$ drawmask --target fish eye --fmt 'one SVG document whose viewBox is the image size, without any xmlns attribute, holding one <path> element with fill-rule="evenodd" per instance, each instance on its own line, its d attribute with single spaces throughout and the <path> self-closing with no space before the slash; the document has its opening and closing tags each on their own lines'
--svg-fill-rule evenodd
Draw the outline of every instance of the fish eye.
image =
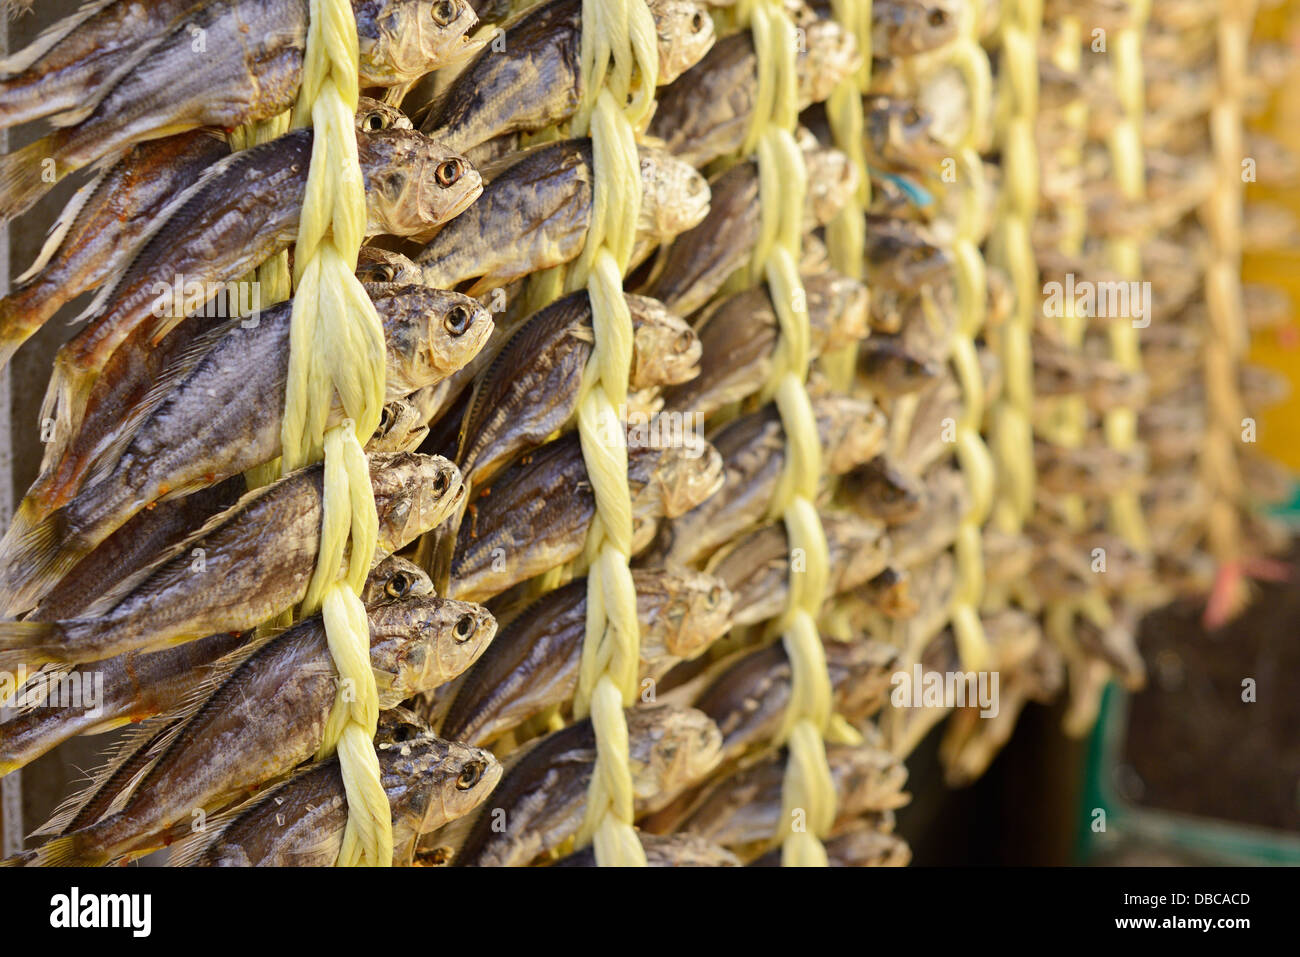
<svg viewBox="0 0 1300 957">
<path fill-rule="evenodd" d="M 363 124 L 363 128 L 367 131 L 373 132 L 382 130 L 386 128 L 386 121 L 384 116 L 377 110 L 366 115 Z"/>
<path fill-rule="evenodd" d="M 385 589 L 386 594 L 394 598 L 400 598 L 405 596 L 409 591 L 411 584 L 410 580 L 407 574 L 403 572 L 397 572 L 391 576 L 386 584 Z"/>
<path fill-rule="evenodd" d="M 693 15 L 691 21 L 691 29 L 693 33 L 699 33 L 705 28 L 705 18 L 702 11 L 696 11 Z"/>
<path fill-rule="evenodd" d="M 677 336 L 674 348 L 677 353 L 684 353 L 690 350 L 695 341 L 695 335 L 689 331 L 683 331 Z"/>
<path fill-rule="evenodd" d="M 443 161 L 437 167 L 435 173 L 438 183 L 445 188 L 453 185 L 460 179 L 464 172 L 462 162 L 457 159 Z"/>
<path fill-rule="evenodd" d="M 707 603 L 710 608 L 715 608 L 721 603 L 723 596 L 723 589 L 721 585 L 715 585 L 710 590 L 707 597 Z"/>
<path fill-rule="evenodd" d="M 410 725 L 402 724 L 392 730 L 391 738 L 396 742 L 404 742 L 410 740 L 414 735 L 414 730 Z"/>
<path fill-rule="evenodd" d="M 457 8 L 456 3 L 451 0 L 442 0 L 434 5 L 431 12 L 434 19 L 440 26 L 446 26 L 454 20 L 456 16 Z"/>
<path fill-rule="evenodd" d="M 463 304 L 458 304 L 451 309 L 444 321 L 444 327 L 448 333 L 454 337 L 458 337 L 464 334 L 472 323 L 473 319 L 473 312 Z"/>
<path fill-rule="evenodd" d="M 929 13 L 927 18 L 929 25 L 936 28 L 944 25 L 947 21 L 947 12 L 940 8 L 934 8 Z"/>
<path fill-rule="evenodd" d="M 466 614 L 461 617 L 456 623 L 454 627 L 454 636 L 457 641 L 462 643 L 468 640 L 473 634 L 475 630 L 475 623 L 472 615 Z"/>
<path fill-rule="evenodd" d="M 468 790 L 472 788 L 480 781 L 485 768 L 485 762 L 476 760 L 465 766 L 455 782 L 458 790 Z"/>
<path fill-rule="evenodd" d="M 451 480 L 449 472 L 445 470 L 439 470 L 434 479 L 433 485 L 433 489 L 436 495 L 440 497 L 446 494 L 451 484 Z"/>
</svg>

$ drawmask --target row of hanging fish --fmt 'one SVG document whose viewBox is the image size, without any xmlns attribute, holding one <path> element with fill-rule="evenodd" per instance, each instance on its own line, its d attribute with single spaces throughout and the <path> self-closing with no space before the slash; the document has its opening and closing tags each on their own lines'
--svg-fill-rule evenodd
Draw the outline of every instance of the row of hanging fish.
<svg viewBox="0 0 1300 957">
<path fill-rule="evenodd" d="M 23 862 L 106 864 L 172 845 L 177 863 L 329 863 L 347 814 L 336 764 L 301 765 L 319 752 L 336 682 L 318 615 L 271 634 L 256 627 L 289 612 L 305 596 L 319 542 L 323 481 L 319 464 L 248 491 L 244 475 L 278 458 L 291 303 L 269 303 L 250 314 L 211 299 L 294 242 L 313 138 L 308 128 L 232 154 L 224 131 L 292 108 L 301 75 L 307 4 L 242 1 L 92 4 L 0 65 L 0 123 L 48 120 L 54 132 L 0 162 L 2 214 L 17 217 L 57 179 L 92 167 L 36 262 L 0 306 L 4 360 L 78 295 L 97 290 L 77 335 L 59 350 L 43 414 L 48 441 L 42 467 L 0 548 L 0 666 L 25 679 L 0 730 L 0 768 L 17 769 L 74 735 L 136 726 L 111 749 L 106 766 L 37 833 L 53 837 Z M 501 652 L 469 674 L 498 631 L 483 602 L 577 556 L 594 510 L 575 437 L 545 441 L 569 419 L 593 332 L 582 294 L 525 317 L 509 283 L 577 257 L 591 213 L 592 154 L 586 139 L 517 150 L 518 138 L 567 119 L 576 106 L 580 3 L 540 4 L 507 28 L 505 55 L 468 38 L 477 18 L 464 2 L 388 0 L 359 20 L 363 89 L 391 102 L 448 62 L 457 77 L 412 114 L 363 96 L 356 122 L 370 237 L 357 269 L 385 325 L 389 409 L 368 450 L 380 525 L 377 559 L 365 591 L 382 706 L 392 709 L 454 681 L 464 708 L 470 688 L 538 640 L 507 628 Z M 629 298 L 637 332 L 632 387 L 647 409 L 700 375 L 701 338 L 684 317 L 713 294 L 756 239 L 758 191 L 752 166 L 741 164 L 720 192 L 662 139 L 642 147 L 643 204 L 635 260 L 707 249 L 723 254 L 702 279 L 660 270 Z M 414 855 L 415 839 L 483 802 L 502 773 L 491 751 L 437 737 L 415 712 L 389 711 L 376 740 L 403 861 Z M 735 599 L 722 578 L 684 569 L 638 572 L 649 671 L 661 675 L 727 632 Z M 660 526 L 698 508 L 723 486 L 724 457 L 704 439 L 688 447 L 634 450 L 630 472 L 640 539 L 648 547 Z M 660 770 L 661 804 L 721 761 L 721 732 L 702 711 L 684 707 L 645 711 L 662 752 L 679 736 L 682 756 Z M 685 0 L 654 3 L 664 84 L 695 67 L 716 45 L 707 6 Z M 848 467 L 866 459 L 883 430 L 871 406 L 826 395 L 819 417 Z M 858 63 L 851 36 L 819 20 L 801 62 L 809 104 Z M 817 288 L 826 348 L 866 333 L 862 287 L 828 276 Z M 854 184 L 846 158 L 807 139 L 804 146 L 823 186 L 810 202 L 810 226 L 826 222 Z M 436 597 L 426 570 L 396 556 L 450 518 L 455 544 L 448 597 Z M 568 652 L 510 713 L 563 705 L 572 694 L 580 629 L 566 634 Z M 716 49 L 739 61 L 719 83 L 753 88 L 754 49 L 736 36 Z M 756 368 L 727 369 L 712 401 L 737 402 L 750 392 Z M 80 680 L 105 688 L 96 709 L 59 705 L 59 691 Z M 760 367 L 773 349 L 774 324 L 750 363 Z M 490 311 L 491 291 L 504 289 L 511 306 Z M 541 512 L 524 525 L 511 499 Z M 473 719 L 497 729 L 510 719 L 485 713 Z M 161 304 L 156 285 L 185 277 Z M 700 165 L 735 148 L 723 140 Z M 196 30 L 205 37 L 204 57 L 193 56 Z M 480 739 L 468 724 L 451 737 Z M 874 423 L 859 441 L 854 420 Z M 578 596 L 571 585 L 546 600 Z"/>
<path fill-rule="evenodd" d="M 232 154 L 223 131 L 292 109 L 301 78 L 306 0 L 112 0 L 92 5 L 0 64 L 0 124 L 49 120 L 50 135 L 0 161 L 0 215 L 20 216 L 55 179 L 92 167 L 35 264 L 0 304 L 3 360 L 81 293 L 98 290 L 77 335 L 60 349 L 42 415 L 46 455 L 0 549 L 0 669 L 28 676 L 0 730 L 0 772 L 19 768 L 73 736 L 135 725 L 112 749 L 104 768 L 37 833 L 50 839 L 22 862 L 99 864 L 171 846 L 172 864 L 332 864 L 348 814 L 338 764 L 320 752 L 337 683 L 319 616 L 267 633 L 304 598 L 318 551 L 323 482 L 319 464 L 250 490 L 244 476 L 278 459 L 291 304 L 267 303 L 251 316 L 211 301 L 295 240 L 311 151 L 310 128 Z M 587 614 L 583 554 L 596 503 L 572 421 L 595 336 L 586 292 L 532 309 L 528 278 L 579 258 L 593 211 L 591 141 L 551 135 L 580 104 L 581 0 L 549 0 L 518 11 L 455 0 L 358 1 L 363 96 L 356 120 L 370 239 L 357 268 L 385 326 L 388 407 L 367 449 L 380 521 L 378 552 L 364 594 L 383 715 L 375 746 L 393 813 L 396 863 L 591 866 L 591 851 L 573 848 L 596 755 L 590 723 L 570 720 Z M 787 436 L 763 389 L 779 345 L 779 320 L 765 287 L 738 287 L 762 225 L 757 167 L 737 154 L 756 106 L 758 59 L 748 31 L 718 36 L 710 6 L 695 0 L 653 0 L 661 88 L 639 146 L 642 204 L 625 290 L 634 330 L 628 445 L 644 704 L 627 712 L 632 777 L 641 835 L 652 865 L 770 865 L 781 823 L 784 752 L 770 747 L 791 693 L 790 664 L 764 628 L 784 610 L 794 575 L 784 526 L 766 511 L 783 469 Z M 825 4 L 790 4 L 804 39 L 797 61 L 802 151 L 810 173 L 801 265 L 815 357 L 858 343 L 855 388 L 840 394 L 816 371 L 808 384 L 827 478 L 819 504 L 832 562 L 823 633 L 836 713 L 860 742 L 827 747 L 838 815 L 826 848 L 834 865 L 906 864 L 911 851 L 894 833 L 894 811 L 906 803 L 904 755 L 945 709 L 890 707 L 891 677 L 906 657 L 937 673 L 961 671 L 947 612 L 956 582 L 951 545 L 970 501 L 943 430 L 963 401 L 948 351 L 954 322 L 953 210 L 937 180 L 963 106 L 940 63 L 962 20 L 957 0 L 876 0 L 864 136 L 873 199 L 866 215 L 865 284 L 831 270 L 822 231 L 857 189 L 861 172 L 831 143 L 823 102 L 864 57 Z M 958 709 L 942 752 L 953 781 L 978 776 L 1010 734 L 1021 706 L 1059 691 L 1064 660 L 1029 606 L 987 608 L 982 618 L 1003 688 L 999 716 Z M 1189 412 L 1173 362 L 1155 359 L 1140 383 L 1094 352 L 1062 349 L 1041 333 L 1034 350 L 1036 391 L 1081 396 L 1090 416 L 1166 393 L 1169 414 Z M 990 584 L 1049 600 L 1085 580 L 1094 534 L 1067 539 L 1048 519 L 1017 537 L 985 532 L 983 563 Z M 1037 447 L 1044 510 L 1055 493 L 1105 494 L 1109 482 L 1151 481 L 1149 509 L 1183 502 L 1154 483 L 1186 473 L 1176 460 L 1128 462 L 1095 442 L 1080 450 Z M 1098 232 L 1134 214 L 1108 192 L 1104 156 L 1082 170 Z M 1081 620 L 1075 634 L 1085 657 L 1140 669 L 1123 639 Z M 1106 96 L 1107 84 L 1043 71 L 1044 132 L 1056 99 Z M 1164 191 L 1152 142 L 1150 193 L 1175 220 L 1194 167 L 1172 163 Z M 97 713 L 51 703 L 70 683 L 104 681 Z M 664 443 L 633 430 L 676 413 L 705 427 Z M 1113 582 L 1133 582 L 1144 561 L 1107 539 Z M 1157 295 L 1192 297 L 1172 244 Z M 989 325 L 1010 313 L 1008 278 L 989 270 Z M 986 395 L 1002 388 L 995 352 L 980 349 Z M 1050 260 L 1051 237 L 1035 245 L 1045 278 L 1070 268 Z M 1177 140 L 1183 128 L 1158 112 L 1147 129 Z M 160 305 L 156 287 L 186 278 Z M 1172 441 L 1178 431 L 1152 419 L 1151 430 Z M 997 18 L 981 4 L 986 41 Z"/>
</svg>

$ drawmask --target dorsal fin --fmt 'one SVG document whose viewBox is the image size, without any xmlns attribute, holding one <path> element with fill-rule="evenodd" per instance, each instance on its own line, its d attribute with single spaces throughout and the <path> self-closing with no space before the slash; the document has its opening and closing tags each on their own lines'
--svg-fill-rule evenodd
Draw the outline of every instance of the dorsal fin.
<svg viewBox="0 0 1300 957">
<path fill-rule="evenodd" d="M 95 456 L 82 484 L 82 489 L 89 489 L 106 479 L 115 467 L 140 426 L 185 379 L 195 370 L 202 360 L 241 320 L 232 319 L 200 334 L 168 364 L 145 395 L 123 418 L 115 431 L 115 438 Z"/>
<path fill-rule="evenodd" d="M 116 0 L 89 0 L 71 14 L 57 21 L 38 34 L 27 46 L 5 58 L 0 60 L 0 77 L 9 77 L 27 70 L 39 59 L 95 14 L 118 1 Z"/>
</svg>

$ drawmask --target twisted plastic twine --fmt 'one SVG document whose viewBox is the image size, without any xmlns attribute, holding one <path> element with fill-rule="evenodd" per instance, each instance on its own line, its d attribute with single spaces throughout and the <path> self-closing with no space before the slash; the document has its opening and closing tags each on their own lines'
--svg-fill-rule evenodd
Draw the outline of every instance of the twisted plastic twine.
<svg viewBox="0 0 1300 957">
<path fill-rule="evenodd" d="M 1004 183 L 994 246 L 1011 278 L 1014 291 L 1014 310 L 998 331 L 1005 386 L 993 416 L 992 438 L 998 466 L 1000 493 L 992 515 L 996 526 L 1005 533 L 1018 534 L 1033 509 L 1035 477 L 1031 415 L 1033 396 L 1032 334 L 1039 295 L 1039 275 L 1030 233 L 1038 206 L 1039 172 L 1035 133 L 1038 93 L 1038 41 L 1042 18 L 1042 0 L 1004 0 L 1001 23 L 1003 69 L 1000 73 L 1003 108 L 999 133 L 1004 167 Z"/>
<path fill-rule="evenodd" d="M 1142 37 L 1149 10 L 1149 0 L 1130 0 L 1130 20 L 1113 39 L 1116 87 L 1124 114 L 1112 131 L 1109 143 L 1112 168 L 1123 200 L 1136 204 L 1145 199 L 1145 162 L 1142 143 L 1142 129 L 1145 104 L 1143 70 L 1141 54 Z M 1111 496 L 1109 502 L 1110 520 L 1113 530 L 1138 552 L 1146 552 L 1150 546 L 1147 531 L 1136 489 L 1121 489 Z M 1106 245 L 1110 267 L 1123 279 L 1137 279 L 1141 272 L 1141 236 L 1126 234 L 1112 237 Z M 1141 371 L 1138 330 L 1126 319 L 1109 323 L 1109 334 L 1113 359 L 1125 370 Z M 1119 451 L 1133 450 L 1138 445 L 1136 409 L 1116 406 L 1104 416 L 1105 436 L 1111 447 Z"/>
<path fill-rule="evenodd" d="M 570 129 L 577 136 L 589 131 L 593 155 L 593 211 L 584 250 L 567 273 L 567 292 L 586 287 L 590 299 L 595 343 L 583 376 L 577 408 L 578 433 L 597 508 L 584 550 L 588 568 L 587 618 L 574 712 L 576 718 L 589 714 L 598 747 L 584 817 L 576 837 L 579 844 L 592 841 L 598 866 L 645 866 L 645 855 L 633 827 L 634 805 L 625 710 L 636 701 L 640 640 L 635 588 L 629 568 L 633 530 L 630 495 L 627 482 L 626 401 L 634 338 L 621 278 L 632 255 L 641 197 L 641 183 L 635 133 L 650 118 L 658 67 L 655 25 L 644 0 L 583 0 L 580 72 L 585 96 Z"/>
<path fill-rule="evenodd" d="M 1074 661 L 1081 654 L 1074 633 L 1076 612 L 1082 610 L 1101 628 L 1111 624 L 1110 606 L 1096 588 L 1081 598 L 1066 598 L 1049 603 L 1043 616 L 1047 635 Z M 1086 438 L 1088 419 L 1086 403 L 1081 395 L 1068 395 L 1044 404 L 1050 413 L 1049 422 L 1041 431 L 1048 441 L 1061 448 L 1076 449 L 1082 446 Z M 1056 214 L 1061 226 L 1059 248 L 1068 261 L 1076 261 L 1083 250 L 1088 227 L 1087 206 L 1081 179 L 1069 196 L 1057 203 Z M 1087 139 L 1088 105 L 1086 98 L 1081 95 L 1064 108 L 1064 119 L 1070 135 L 1056 145 L 1057 165 L 1064 170 L 1081 168 L 1084 145 Z M 1059 21 L 1051 48 L 1051 59 L 1058 68 L 1075 75 L 1080 73 L 1082 54 L 1082 26 L 1077 15 L 1069 15 Z M 1081 314 L 1072 298 L 1063 299 L 1062 315 L 1054 318 L 1063 346 L 1077 353 L 1081 352 L 1088 318 Z M 1082 533 L 1087 527 L 1086 503 L 1082 495 L 1073 493 L 1061 497 L 1060 505 L 1067 529 Z"/>
<path fill-rule="evenodd" d="M 832 12 L 835 20 L 855 37 L 864 66 L 856 73 L 842 80 L 833 90 L 826 104 L 827 115 L 835 146 L 849 157 L 859 174 L 859 188 L 836 217 L 826 226 L 825 237 L 831 264 L 841 274 L 860 281 L 864 279 L 865 227 L 864 212 L 869 205 L 871 185 L 866 162 L 863 95 L 869 87 L 872 45 L 872 0 L 832 0 Z M 857 350 L 855 342 L 822 358 L 822 365 L 836 390 L 848 392 L 853 380 Z"/>
<path fill-rule="evenodd" d="M 810 360 L 810 329 L 802 283 L 797 269 L 807 177 L 803 157 L 793 135 L 797 120 L 796 77 L 797 31 L 779 0 L 748 0 L 736 6 L 737 22 L 751 30 L 757 57 L 759 97 L 741 155 L 757 154 L 761 213 L 760 233 L 750 265 L 752 283 L 765 278 L 778 320 L 779 335 L 771 373 L 762 398 L 775 400 L 786 438 L 785 464 L 768 510 L 768 517 L 783 519 L 791 555 L 790 590 L 786 610 L 776 624 L 791 666 L 792 696 L 775 739 L 788 749 L 782 792 L 783 820 L 780 830 L 783 866 L 828 866 L 822 841 L 834 823 L 836 797 L 822 738 L 831 727 L 831 687 L 817 622 L 829 575 L 829 552 L 814 501 L 821 469 L 821 449 L 805 382 Z M 804 562 L 804 573 L 794 571 L 800 554 Z"/>
<path fill-rule="evenodd" d="M 350 812 L 338 861 L 339 865 L 392 865 L 391 809 L 381 781 L 373 740 L 378 720 L 378 693 L 370 661 L 369 625 L 359 597 L 378 538 L 378 520 L 362 441 L 374 433 L 382 413 L 385 373 L 383 332 L 378 315 L 355 274 L 358 251 L 364 239 L 366 220 L 364 186 L 358 158 L 354 118 L 358 100 L 359 50 L 355 17 L 349 0 L 310 0 L 310 19 L 302 82 L 292 124 L 314 127 L 314 141 L 294 259 L 295 294 L 291 312 L 290 355 L 283 422 L 281 475 L 324 458 L 321 536 L 317 564 L 299 613 L 305 616 L 320 608 L 339 684 L 318 757 L 337 751 Z M 325 432 L 326 420 L 336 389 L 349 420 Z M 339 579 L 350 534 L 351 544 L 346 577 Z"/>
<path fill-rule="evenodd" d="M 1238 385 L 1238 369 L 1249 340 L 1244 318 L 1240 280 L 1242 253 L 1242 205 L 1245 191 L 1240 168 L 1245 153 L 1242 136 L 1242 101 L 1250 34 L 1256 9 L 1254 0 L 1221 3 L 1216 43 L 1218 88 L 1211 112 L 1211 136 L 1216 182 L 1210 199 L 1208 223 L 1213 253 L 1205 278 L 1209 331 L 1205 348 L 1205 380 L 1209 427 L 1201 460 L 1201 470 L 1210 494 L 1207 528 L 1208 547 L 1220 568 L 1237 564 L 1242 558 L 1240 510 L 1243 484 L 1237 455 L 1240 432 L 1246 411 Z"/>
<path fill-rule="evenodd" d="M 980 433 L 984 410 L 984 386 L 975 340 L 984 326 L 987 308 L 986 268 L 978 247 L 984 206 L 985 182 L 978 138 L 987 127 L 991 88 L 989 61 L 979 42 L 977 4 L 969 3 L 962 7 L 963 25 L 950 57 L 963 77 L 969 98 L 970 122 L 960 143 L 956 160 L 956 184 L 960 202 L 956 234 L 953 245 L 957 285 L 958 318 L 951 358 L 963 395 L 963 409 L 955 428 L 956 454 L 969 491 L 970 505 L 960 524 L 955 541 L 956 574 L 951 619 L 957 646 L 964 669 L 985 671 L 990 655 L 979 612 L 984 586 L 982 527 L 992 506 L 994 480 L 993 461 Z"/>
</svg>

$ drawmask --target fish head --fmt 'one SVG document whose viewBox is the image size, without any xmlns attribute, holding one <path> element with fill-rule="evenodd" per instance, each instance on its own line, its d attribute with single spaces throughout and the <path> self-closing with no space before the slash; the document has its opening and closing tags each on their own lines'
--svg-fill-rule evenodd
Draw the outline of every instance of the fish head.
<svg viewBox="0 0 1300 957">
<path fill-rule="evenodd" d="M 882 522 L 845 513 L 823 516 L 823 529 L 826 535 L 831 567 L 838 570 L 837 589 L 843 591 L 871 580 L 885 565 L 891 547 Z"/>
<path fill-rule="evenodd" d="M 378 247 L 366 245 L 359 250 L 356 276 L 364 284 L 423 284 L 423 273 L 418 266 L 405 255 Z"/>
<path fill-rule="evenodd" d="M 689 164 L 656 147 L 642 146 L 639 150 L 642 187 L 642 199 L 637 230 L 640 235 L 662 241 L 678 235 L 698 225 L 709 212 L 711 195 L 707 179 Z"/>
<path fill-rule="evenodd" d="M 370 613 L 372 662 L 377 670 L 392 675 L 391 694 L 400 696 L 398 700 L 439 687 L 467 670 L 488 646 L 496 632 L 496 619 L 482 606 L 457 600 L 426 596 L 381 606 Z"/>
<path fill-rule="evenodd" d="M 907 769 L 899 758 L 887 751 L 868 745 L 840 745 L 828 747 L 828 757 L 837 792 L 844 796 L 840 805 L 846 814 L 850 808 L 856 813 L 862 810 L 892 808 L 906 803 L 907 795 L 902 791 L 907 779 Z"/>
<path fill-rule="evenodd" d="M 814 400 L 813 407 L 823 451 L 824 465 L 831 475 L 842 474 L 867 461 L 880 452 L 886 436 L 887 422 L 883 412 L 870 401 L 832 393 Z"/>
<path fill-rule="evenodd" d="M 503 775 L 503 766 L 490 751 L 456 742 L 445 742 L 446 754 L 442 761 L 428 769 L 428 797 L 418 829 L 419 834 L 428 833 L 452 821 L 465 817 L 491 795 Z"/>
<path fill-rule="evenodd" d="M 804 152 L 808 189 L 805 204 L 805 215 L 821 225 L 833 219 L 857 190 L 859 181 L 857 167 L 846 154 L 836 149 L 811 145 Z"/>
<path fill-rule="evenodd" d="M 413 130 L 413 125 L 410 119 L 398 108 L 367 96 L 359 96 L 356 115 L 356 130 L 373 133 L 391 129 L 400 129 Z"/>
<path fill-rule="evenodd" d="M 933 241 L 921 227 L 907 221 L 868 216 L 866 251 L 869 283 L 873 277 L 880 277 L 886 285 L 906 289 L 914 289 L 946 279 L 951 274 L 952 257 Z"/>
<path fill-rule="evenodd" d="M 682 659 L 693 658 L 730 629 L 734 596 L 719 578 L 702 572 L 684 570 L 633 572 L 637 587 L 639 613 L 643 623 L 643 646 L 653 641 L 661 646 L 660 654 Z"/>
<path fill-rule="evenodd" d="M 722 734 L 715 722 L 698 709 L 666 706 L 635 708 L 627 712 L 628 738 L 634 790 L 639 798 L 652 798 L 658 795 L 671 795 L 700 780 L 716 767 L 722 756 Z"/>
<path fill-rule="evenodd" d="M 469 51 L 468 33 L 478 24 L 478 16 L 467 0 L 354 0 L 360 53 L 361 87 L 395 87 L 410 84 L 431 72 L 439 66 Z"/>
<path fill-rule="evenodd" d="M 365 180 L 369 235 L 390 234 L 420 240 L 428 236 L 440 225 L 456 217 L 477 199 L 484 189 L 481 176 L 465 157 L 436 143 L 418 131 L 393 129 L 358 136 L 358 151 Z"/>
<path fill-rule="evenodd" d="M 936 49 L 952 41 L 956 36 L 960 27 L 958 0 L 885 0 L 873 8 L 873 46 L 879 56 L 908 57 Z"/>
<path fill-rule="evenodd" d="M 663 85 L 670 83 L 702 59 L 717 39 L 714 24 L 706 5 L 698 0 L 649 0 L 648 5 L 655 23 L 658 51 L 658 84 Z"/>
<path fill-rule="evenodd" d="M 458 468 L 444 457 L 410 452 L 370 455 L 372 484 L 379 521 L 379 546 L 386 551 L 396 551 L 439 524 L 448 517 L 464 495 L 463 482 Z"/>
<path fill-rule="evenodd" d="M 491 313 L 476 300 L 454 291 L 436 290 L 420 284 L 393 288 L 393 295 L 374 298 L 383 323 L 388 352 L 388 374 L 390 386 L 405 395 L 441 381 L 468 364 L 487 343 L 494 325 Z"/>
<path fill-rule="evenodd" d="M 405 399 L 398 399 L 385 404 L 377 430 L 366 443 L 365 448 L 367 452 L 379 453 L 417 450 L 430 432 L 418 407 Z"/>
<path fill-rule="evenodd" d="M 408 838 L 425 833 L 470 812 L 492 791 L 501 775 L 501 766 L 490 752 L 439 738 L 422 718 L 405 708 L 394 708 L 381 712 L 375 740 L 375 748 L 380 766 L 382 783 L 389 799 L 394 819 Z"/>
<path fill-rule="evenodd" d="M 934 117 L 908 99 L 885 96 L 874 96 L 869 99 L 867 105 L 866 126 L 868 139 L 876 155 L 890 162 L 905 162 L 910 166 L 919 166 L 930 161 L 942 159 L 951 150 L 934 134 Z"/>
<path fill-rule="evenodd" d="M 634 346 L 630 385 L 632 389 L 679 384 L 698 376 L 702 347 L 699 339 L 692 327 L 657 300 L 629 294 L 627 298 L 634 326 Z"/>
<path fill-rule="evenodd" d="M 377 563 L 371 570 L 366 580 L 361 596 L 362 602 L 368 607 L 382 603 L 432 595 L 434 590 L 430 577 L 423 569 L 411 562 L 398 556 L 390 555 Z"/>
<path fill-rule="evenodd" d="M 711 443 L 695 433 L 686 432 L 683 437 L 687 439 L 678 446 L 663 449 L 651 479 L 658 489 L 663 515 L 668 518 L 675 518 L 685 514 L 715 493 L 722 485 L 725 478 L 725 469 L 721 455 Z"/>
<path fill-rule="evenodd" d="M 800 52 L 797 63 L 798 96 L 800 104 L 824 102 L 839 83 L 859 69 L 862 63 L 862 55 L 853 33 L 834 20 L 820 17 L 804 24 L 803 48 Z"/>
<path fill-rule="evenodd" d="M 830 641 L 825 642 L 827 665 L 834 690 L 836 711 L 852 721 L 866 716 L 882 707 L 890 686 L 890 679 L 899 664 L 900 654 L 898 649 L 886 643 L 865 638 L 859 638 L 850 642 Z"/>
<path fill-rule="evenodd" d="M 836 273 L 830 272 L 808 278 L 805 282 L 807 309 L 812 325 L 827 329 L 823 352 L 831 352 L 865 338 L 869 332 L 870 297 L 865 283 Z"/>
</svg>

